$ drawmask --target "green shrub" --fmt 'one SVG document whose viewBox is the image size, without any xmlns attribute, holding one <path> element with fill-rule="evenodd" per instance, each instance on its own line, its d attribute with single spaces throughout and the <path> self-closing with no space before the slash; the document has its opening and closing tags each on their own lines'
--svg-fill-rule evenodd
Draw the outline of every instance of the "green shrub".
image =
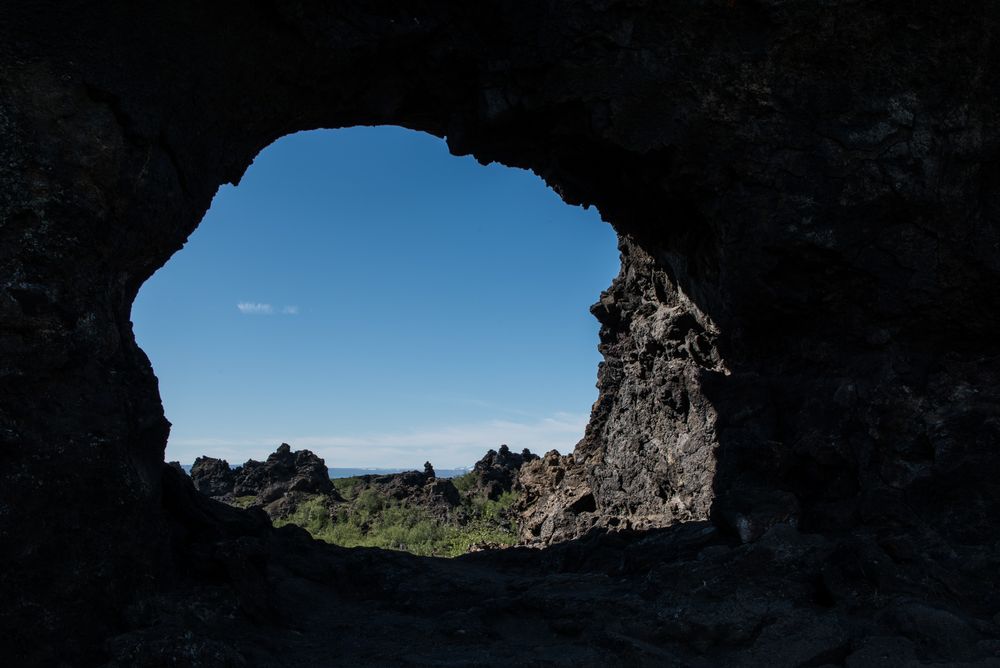
<svg viewBox="0 0 1000 668">
<path fill-rule="evenodd" d="M 280 526 L 291 523 L 299 525 L 315 537 L 320 538 L 329 531 L 333 523 L 326 496 L 320 495 L 315 495 L 299 503 L 294 513 L 285 519 L 274 521 L 275 526 Z"/>
<path fill-rule="evenodd" d="M 359 494 L 355 500 L 353 505 L 360 509 L 371 513 L 375 513 L 382 509 L 387 500 L 374 489 L 366 489 Z"/>
<path fill-rule="evenodd" d="M 480 543 L 511 545 L 516 544 L 516 530 L 513 522 L 506 519 L 517 498 L 515 493 L 506 493 L 494 502 L 482 496 L 462 499 L 467 511 L 464 525 L 455 520 L 440 520 L 424 508 L 403 503 L 368 489 L 356 493 L 359 479 L 352 484 L 346 483 L 341 489 L 350 490 L 353 501 L 330 504 L 326 496 L 317 495 L 301 502 L 294 513 L 286 519 L 277 521 L 275 525 L 293 523 L 305 528 L 314 538 L 345 547 L 371 547 L 405 551 L 424 556 L 451 557 L 466 553 L 471 546 Z M 348 494 L 341 491 L 342 496 L 348 499 Z"/>
<path fill-rule="evenodd" d="M 451 482 L 456 488 L 460 494 L 464 494 L 472 489 L 475 485 L 477 481 L 477 475 L 473 470 L 463 475 L 451 478 Z"/>
</svg>

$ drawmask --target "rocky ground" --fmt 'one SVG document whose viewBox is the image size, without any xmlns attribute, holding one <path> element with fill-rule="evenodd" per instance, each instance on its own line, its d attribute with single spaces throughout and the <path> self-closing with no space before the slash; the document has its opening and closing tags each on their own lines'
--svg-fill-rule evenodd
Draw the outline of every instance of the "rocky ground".
<svg viewBox="0 0 1000 668">
<path fill-rule="evenodd" d="M 240 511 L 201 495 L 172 468 L 165 473 L 168 493 L 189 510 L 177 535 L 191 575 L 168 592 L 139 601 L 123 612 L 127 629 L 107 642 L 108 667 L 196 665 L 208 668 L 255 666 L 732 666 L 1000 666 L 1000 620 L 996 582 L 981 576 L 1000 568 L 996 550 L 956 549 L 937 537 L 890 530 L 856 530 L 833 537 L 803 534 L 788 525 L 776 525 L 749 545 L 705 522 L 692 522 L 650 532 L 594 530 L 586 536 L 543 549 L 518 548 L 480 552 L 455 559 L 437 559 L 368 548 L 347 549 L 316 541 L 293 524 L 273 530 L 262 510 Z M 940 549 L 927 553 L 918 547 L 935 540 Z"/>
<path fill-rule="evenodd" d="M 462 496 L 499 497 L 540 484 L 535 476 L 564 477 L 568 459 L 552 451 L 541 458 L 502 449 L 488 453 L 462 483 L 437 479 L 431 470 L 353 478 L 345 495 L 318 482 L 318 491 L 301 482 L 326 465 L 309 451 L 294 452 L 284 445 L 266 461 L 232 469 L 216 460 L 200 459 L 190 480 L 173 467 L 166 471 L 167 489 L 195 512 L 208 536 L 191 535 L 182 542 L 195 574 L 180 589 L 141 601 L 127 611 L 129 629 L 109 642 L 110 666 L 153 665 L 247 666 L 330 665 L 401 666 L 845 666 L 1000 666 L 1000 588 L 992 574 L 1000 571 L 1000 546 L 961 546 L 928 528 L 916 532 L 904 526 L 848 530 L 833 536 L 802 533 L 789 523 L 776 523 L 751 543 L 702 520 L 657 530 L 591 528 L 582 538 L 559 540 L 558 524 L 542 524 L 543 532 L 555 528 L 545 549 L 488 550 L 446 560 L 362 547 L 350 549 L 317 541 L 295 523 L 295 506 L 324 495 L 331 508 L 348 507 L 366 492 L 444 514 L 459 514 Z M 259 485 L 248 514 L 194 492 L 195 485 L 231 503 L 248 468 Z M 531 496 L 518 498 L 518 518 L 532 543 Z M 577 498 L 578 516 L 588 514 L 585 487 Z M 265 492 L 284 487 L 280 499 Z M 268 515 L 284 526 L 272 529 Z"/>
</svg>

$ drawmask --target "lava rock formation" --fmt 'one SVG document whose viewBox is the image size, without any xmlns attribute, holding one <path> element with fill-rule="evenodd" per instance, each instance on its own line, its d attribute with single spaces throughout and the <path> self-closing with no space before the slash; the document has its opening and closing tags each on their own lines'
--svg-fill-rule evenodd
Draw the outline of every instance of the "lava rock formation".
<svg viewBox="0 0 1000 668">
<path fill-rule="evenodd" d="M 309 495 L 322 494 L 332 502 L 342 500 L 332 485 L 324 460 L 308 450 L 292 451 L 288 443 L 283 443 L 263 462 L 250 460 L 233 470 L 226 461 L 209 457 L 198 457 L 191 468 L 190 476 L 194 487 L 201 493 L 220 501 L 231 504 L 240 498 L 252 497 L 254 505 L 261 506 L 272 519 L 285 517 L 294 512 L 300 499 Z"/>
<path fill-rule="evenodd" d="M 326 464 L 323 459 L 308 450 L 291 451 L 291 447 L 287 443 L 283 443 L 263 462 L 250 460 L 234 471 L 232 493 L 236 496 L 254 495 L 264 503 L 268 503 L 290 492 L 333 494 L 334 492 Z"/>
<path fill-rule="evenodd" d="M 1000 6 L 986 2 L 939 3 L 886 0 L 577 1 L 448 3 L 396 2 L 193 2 L 67 3 L 10 0 L 0 22 L 0 453 L 0 636 L 14 665 L 268 665 L 321 663 L 333 655 L 347 663 L 547 663 L 553 665 L 871 665 L 878 662 L 996 661 L 1000 641 L 1000 205 Z M 186 243 L 222 183 L 236 183 L 259 150 L 292 131 L 392 123 L 446 138 L 452 153 L 534 170 L 569 203 L 594 205 L 619 234 L 623 269 L 592 310 L 602 324 L 597 399 L 584 437 L 571 455 L 530 463 L 520 483 L 535 501 L 538 543 L 564 542 L 544 550 L 508 550 L 443 562 L 315 545 L 294 529 L 272 530 L 261 512 L 233 510 L 204 498 L 163 457 L 168 430 L 152 368 L 131 333 L 130 306 L 141 284 Z"/>
<path fill-rule="evenodd" d="M 491 449 L 478 461 L 474 464 L 473 469 L 479 490 L 489 499 L 495 500 L 505 492 L 509 492 L 518 484 L 520 472 L 525 464 L 540 459 L 526 448 L 520 453 L 512 453 L 507 445 L 503 443 L 496 452 Z"/>
</svg>

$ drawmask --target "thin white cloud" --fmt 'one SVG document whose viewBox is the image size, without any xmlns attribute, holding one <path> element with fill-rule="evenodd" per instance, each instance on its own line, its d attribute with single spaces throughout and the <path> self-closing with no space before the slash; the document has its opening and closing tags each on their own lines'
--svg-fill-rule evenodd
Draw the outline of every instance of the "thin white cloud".
<svg viewBox="0 0 1000 668">
<path fill-rule="evenodd" d="M 282 308 L 282 314 L 289 315 L 299 315 L 299 307 L 296 305 L 287 305 Z"/>
<path fill-rule="evenodd" d="M 424 395 L 411 398 L 426 401 L 431 401 L 447 405 L 470 406 L 489 410 L 495 414 L 514 415 L 521 416 L 527 418 L 536 417 L 537 413 L 516 408 L 500 403 L 476 398 L 463 395 L 448 395 L 444 394 L 434 395 Z"/>
<path fill-rule="evenodd" d="M 272 304 L 252 302 L 241 302 L 237 304 L 238 310 L 242 313 L 248 315 L 271 315 L 273 312 Z"/>
<path fill-rule="evenodd" d="M 263 459 L 282 442 L 288 442 L 296 449 L 307 448 L 322 456 L 330 467 L 417 467 L 428 460 L 440 468 L 470 466 L 489 449 L 495 449 L 505 443 L 513 450 L 529 449 L 539 455 L 553 449 L 569 453 L 583 435 L 588 415 L 558 413 L 546 418 L 530 422 L 498 420 L 417 430 L 347 435 L 296 435 L 245 439 L 196 438 L 170 440 L 168 457 L 188 464 L 197 456 L 206 455 L 225 458 L 232 463 L 240 463 L 250 458 Z"/>
</svg>

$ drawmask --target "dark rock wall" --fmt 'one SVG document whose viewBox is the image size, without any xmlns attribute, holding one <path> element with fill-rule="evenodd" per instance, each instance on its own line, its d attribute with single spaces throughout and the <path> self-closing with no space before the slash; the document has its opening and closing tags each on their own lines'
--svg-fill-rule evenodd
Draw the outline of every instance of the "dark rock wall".
<svg viewBox="0 0 1000 668">
<path fill-rule="evenodd" d="M 126 187 L 124 161 L 133 153 L 107 105 L 93 101 L 80 80 L 67 80 L 48 62 L 21 62 L 5 51 L 0 70 L 0 250 L 0 502 L 0 587 L 7 602 L 0 613 L 5 638 L 24 638 L 21 650 L 41 664 L 56 662 L 46 654 L 56 633 L 68 644 L 104 631 L 118 613 L 122 592 L 147 586 L 155 573 L 164 572 L 165 535 L 159 531 L 160 485 L 164 441 L 168 433 L 154 377 L 144 354 L 135 345 L 128 319 L 130 301 L 141 280 L 134 275 L 137 262 L 153 267 L 143 228 L 123 216 L 135 194 Z M 151 157 L 148 188 L 165 186 Z M 86 655 L 85 647 L 69 651 Z"/>
<path fill-rule="evenodd" d="M 613 181 L 620 191 L 598 203 L 622 234 L 623 272 L 593 310 L 603 325 L 599 399 L 586 437 L 573 457 L 597 499 L 597 517 L 561 516 L 566 528 L 606 522 L 638 526 L 705 516 L 711 506 L 716 520 L 748 539 L 776 521 L 791 521 L 811 530 L 825 530 L 870 520 L 957 527 L 953 513 L 971 509 L 984 519 L 996 505 L 997 443 L 997 366 L 998 270 L 996 87 L 981 77 L 998 66 L 995 9 L 977 3 L 941 10 L 898 4 L 735 3 L 729 6 L 671 7 L 672 21 L 638 26 L 635 35 L 660 35 L 643 50 L 645 85 L 632 81 L 613 107 L 645 118 L 644 151 Z M 627 146 L 635 125 L 613 123 L 608 131 Z"/>
<path fill-rule="evenodd" d="M 711 514 L 720 526 L 750 540 L 779 520 L 824 533 L 859 523 L 913 527 L 959 543 L 984 543 L 995 537 L 998 508 L 1000 193 L 998 10 L 992 3 L 751 1 L 567 2 L 486 2 L 444 6 L 416 2 L 172 3 L 7 2 L 0 25 L 0 568 L 6 621 L 29 619 L 36 649 L 67 622 L 110 624 L 121 599 L 166 577 L 160 474 L 167 430 L 152 369 L 133 339 L 128 311 L 139 285 L 186 242 L 222 182 L 236 181 L 259 150 L 286 133 L 321 127 L 392 123 L 446 136 L 452 152 L 534 169 L 570 203 L 594 203 L 622 237 L 623 272 L 596 307 L 604 355 L 593 419 L 571 463 L 594 497 L 577 508 L 597 523 L 649 526 Z M 560 504 L 555 489 L 552 516 L 579 516 Z"/>
</svg>

